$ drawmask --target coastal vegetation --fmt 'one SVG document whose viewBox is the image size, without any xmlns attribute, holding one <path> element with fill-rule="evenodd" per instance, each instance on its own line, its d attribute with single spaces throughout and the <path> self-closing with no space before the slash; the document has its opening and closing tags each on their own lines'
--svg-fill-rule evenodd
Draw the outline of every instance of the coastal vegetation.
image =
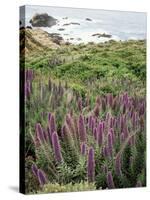
<svg viewBox="0 0 150 200">
<path fill-rule="evenodd" d="M 37 29 L 24 28 L 20 30 L 20 48 L 21 52 L 20 65 L 21 69 L 25 68 L 25 141 L 25 168 L 26 172 L 25 177 L 26 193 L 44 193 L 55 192 L 80 191 L 102 189 L 125 188 L 146 186 L 146 77 L 146 40 L 138 40 L 116 41 L 112 40 L 102 43 L 95 43 L 91 42 L 87 44 L 82 43 L 77 45 L 66 42 L 57 34 L 51 35 L 41 30 Z"/>
</svg>

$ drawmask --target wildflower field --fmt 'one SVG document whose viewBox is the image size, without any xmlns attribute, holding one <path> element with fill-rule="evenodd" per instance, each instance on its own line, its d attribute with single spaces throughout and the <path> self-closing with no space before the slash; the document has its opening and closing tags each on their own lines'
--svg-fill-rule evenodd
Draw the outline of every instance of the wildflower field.
<svg viewBox="0 0 150 200">
<path fill-rule="evenodd" d="M 24 84 L 25 112 L 25 182 L 26 193 L 38 193 L 61 192 L 95 190 L 120 188 L 141 187 L 146 186 L 146 40 L 133 41 L 120 42 L 110 41 L 102 44 L 72 45 L 63 45 L 57 49 L 46 49 L 26 56 L 24 62 L 22 57 L 21 66 L 25 66 L 24 74 L 25 78 Z"/>
</svg>

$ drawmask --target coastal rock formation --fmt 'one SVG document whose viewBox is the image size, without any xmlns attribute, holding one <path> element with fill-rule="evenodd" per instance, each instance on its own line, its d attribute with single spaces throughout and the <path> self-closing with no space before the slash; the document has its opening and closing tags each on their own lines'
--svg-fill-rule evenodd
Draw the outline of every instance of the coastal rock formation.
<svg viewBox="0 0 150 200">
<path fill-rule="evenodd" d="M 97 36 L 99 39 L 100 37 L 111 38 L 112 36 L 112 35 L 104 33 L 94 33 L 96 34 L 92 34 L 92 36 Z"/>
<path fill-rule="evenodd" d="M 40 14 L 35 14 L 29 22 L 30 22 L 33 27 L 50 27 L 56 25 L 57 19 L 56 19 L 51 16 L 50 17 L 47 13 L 44 13 Z"/>
<path fill-rule="evenodd" d="M 25 54 L 32 53 L 39 51 L 43 51 L 45 49 L 55 49 L 60 48 L 60 45 L 65 43 L 63 39 L 59 34 L 55 33 L 51 33 L 51 34 L 44 31 L 39 28 L 40 29 L 32 29 L 25 27 L 27 28 L 21 28 L 20 31 L 20 50 L 21 54 L 27 53 Z"/>
<path fill-rule="evenodd" d="M 80 25 L 80 23 L 75 22 L 71 22 L 69 23 L 63 24 L 63 26 L 74 25 Z"/>
<path fill-rule="evenodd" d="M 88 18 L 84 19 L 87 21 L 92 21 L 92 19 Z"/>
<path fill-rule="evenodd" d="M 59 28 L 58 31 L 64 31 L 66 29 L 62 28 Z"/>
</svg>

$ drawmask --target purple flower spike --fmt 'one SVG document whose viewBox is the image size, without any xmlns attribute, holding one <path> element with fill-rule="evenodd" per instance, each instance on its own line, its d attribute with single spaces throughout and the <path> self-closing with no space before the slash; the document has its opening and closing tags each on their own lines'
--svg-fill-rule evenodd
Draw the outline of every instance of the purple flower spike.
<svg viewBox="0 0 150 200">
<path fill-rule="evenodd" d="M 83 115 L 81 115 L 79 116 L 78 127 L 79 133 L 81 142 L 84 142 L 86 139 L 86 131 L 84 122 L 84 118 Z"/>
<path fill-rule="evenodd" d="M 112 141 L 114 145 L 115 142 L 115 135 L 113 127 L 112 129 L 111 127 L 110 132 L 112 135 Z"/>
<path fill-rule="evenodd" d="M 66 137 L 68 132 L 67 129 L 66 125 L 63 125 L 62 129 L 61 130 L 61 134 L 62 138 Z"/>
<path fill-rule="evenodd" d="M 109 155 L 112 155 L 113 146 L 112 135 L 110 132 L 108 135 L 108 147 Z"/>
<path fill-rule="evenodd" d="M 51 134 L 49 126 L 47 128 L 47 135 L 49 136 L 47 136 L 50 143 L 51 145 L 52 143 L 52 141 Z"/>
<path fill-rule="evenodd" d="M 94 154 L 94 150 L 92 146 L 89 150 L 88 155 L 87 168 L 88 182 L 94 182 L 95 178 L 95 163 Z"/>
<path fill-rule="evenodd" d="M 121 156 L 119 154 L 116 158 L 115 163 L 115 169 L 116 175 L 120 176 L 121 174 Z"/>
<path fill-rule="evenodd" d="M 49 126 L 51 135 L 54 134 L 52 133 L 56 131 L 56 126 L 55 119 L 54 115 L 51 115 L 50 120 Z"/>
<path fill-rule="evenodd" d="M 112 128 L 113 126 L 113 117 L 110 117 L 109 122 L 109 127 Z"/>
<path fill-rule="evenodd" d="M 101 145 L 102 145 L 103 141 L 103 123 L 99 123 L 97 130 L 97 136 L 98 144 Z"/>
<path fill-rule="evenodd" d="M 86 155 L 86 145 L 87 144 L 83 143 L 81 145 L 81 153 L 82 155 Z"/>
<path fill-rule="evenodd" d="M 31 168 L 33 173 L 36 177 L 38 177 L 38 169 L 36 165 L 34 164 L 33 163 Z"/>
<path fill-rule="evenodd" d="M 113 180 L 112 173 L 109 171 L 107 174 L 107 184 L 109 189 L 111 189 L 115 188 L 115 186 Z"/>
<path fill-rule="evenodd" d="M 25 93 L 25 98 L 29 98 L 30 97 L 31 89 L 31 85 L 30 81 L 26 81 L 25 84 L 25 91 L 24 89 Z"/>
<path fill-rule="evenodd" d="M 54 132 L 52 136 L 52 142 L 53 150 L 55 155 L 55 159 L 57 162 L 61 162 L 62 161 L 62 157 L 60 145 L 59 140 L 57 133 L 58 132 Z"/>
<path fill-rule="evenodd" d="M 97 128 L 95 126 L 94 130 L 94 134 L 93 132 L 94 138 L 96 141 L 97 139 L 97 135 L 98 137 L 97 132 Z"/>
<path fill-rule="evenodd" d="M 39 169 L 38 172 L 38 179 L 41 186 L 42 186 L 48 182 L 45 174 L 42 170 Z"/>
<path fill-rule="evenodd" d="M 107 146 L 104 146 L 102 149 L 102 153 L 105 158 L 108 157 L 109 153 Z"/>
<path fill-rule="evenodd" d="M 43 142 L 44 141 L 44 137 L 43 130 L 40 123 L 37 123 L 36 126 L 36 131 L 37 137 L 40 142 Z"/>
</svg>

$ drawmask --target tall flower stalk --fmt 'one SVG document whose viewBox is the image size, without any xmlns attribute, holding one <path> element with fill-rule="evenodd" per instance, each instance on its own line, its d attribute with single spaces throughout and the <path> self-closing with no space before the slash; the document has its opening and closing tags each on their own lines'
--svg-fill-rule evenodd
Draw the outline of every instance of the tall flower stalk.
<svg viewBox="0 0 150 200">
<path fill-rule="evenodd" d="M 90 147 L 89 152 L 88 150 L 88 155 L 87 168 L 88 182 L 94 182 L 95 178 L 95 164 L 94 151 L 93 147 Z"/>
<path fill-rule="evenodd" d="M 62 160 L 61 148 L 60 145 L 58 136 L 57 132 L 54 132 L 52 135 L 52 141 L 53 149 L 55 157 L 55 159 L 57 162 L 61 162 Z"/>
</svg>

